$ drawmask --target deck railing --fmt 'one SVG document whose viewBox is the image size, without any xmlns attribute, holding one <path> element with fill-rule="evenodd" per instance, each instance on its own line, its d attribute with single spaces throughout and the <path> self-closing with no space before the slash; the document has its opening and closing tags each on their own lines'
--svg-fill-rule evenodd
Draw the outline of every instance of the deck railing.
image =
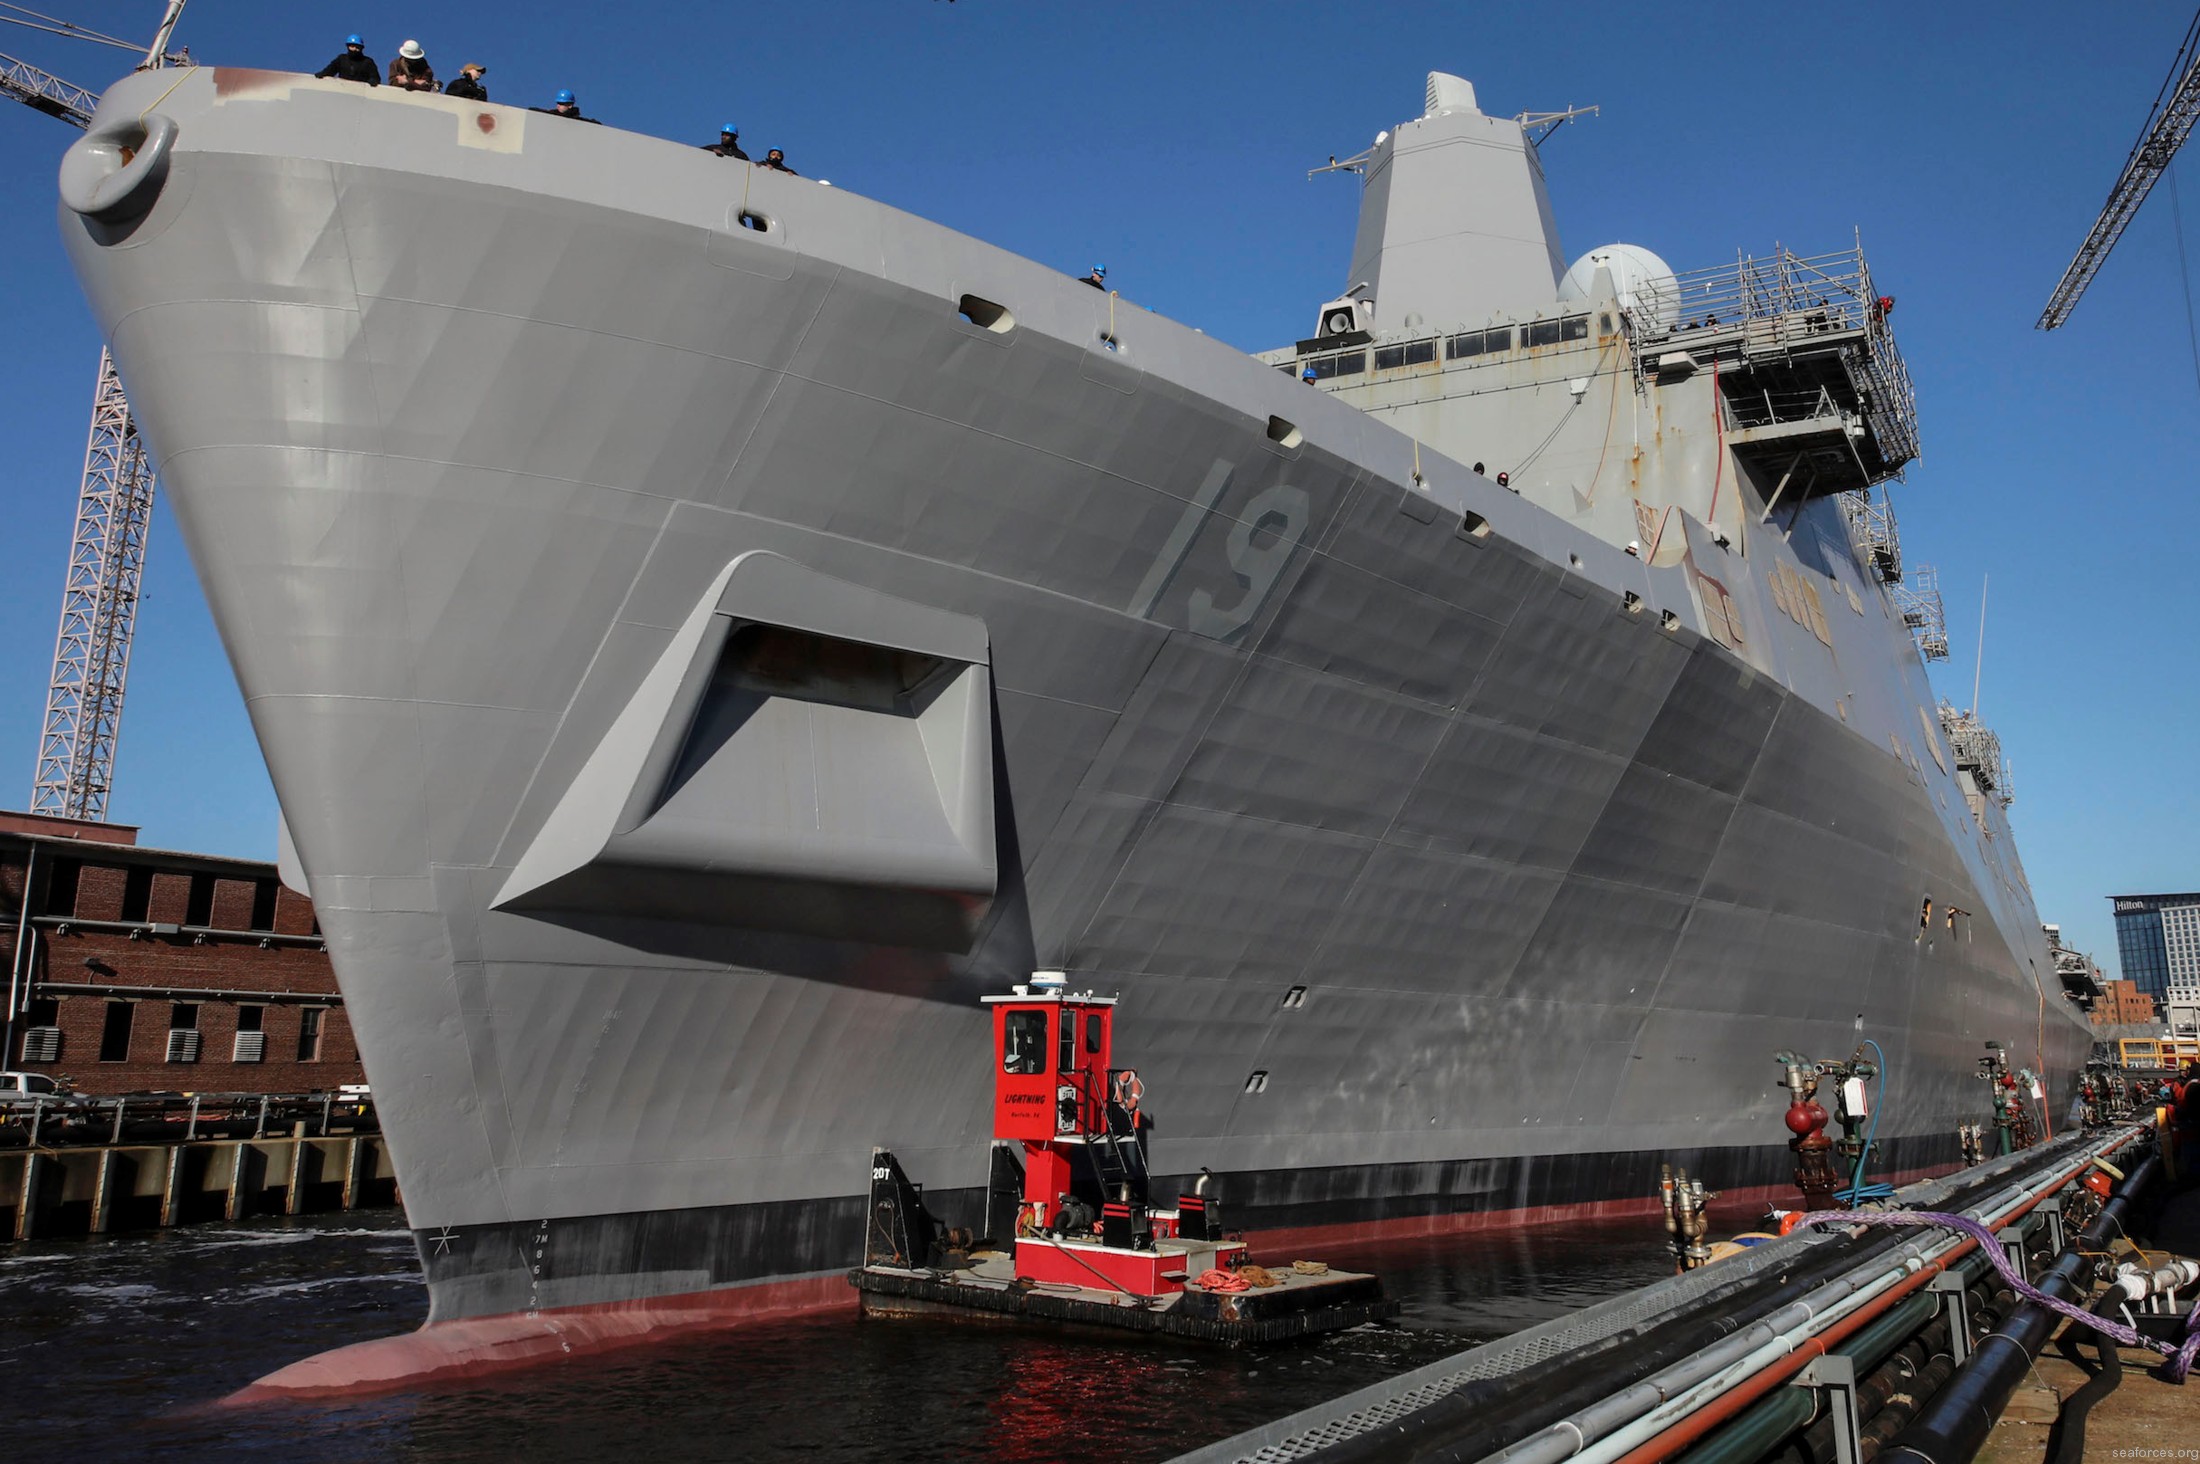
<svg viewBox="0 0 2200 1464">
<path fill-rule="evenodd" d="M 1863 400 L 1863 413 L 1888 463 L 1904 464 L 1918 455 L 1915 393 L 1859 242 L 1850 249 L 1806 258 L 1777 245 L 1769 256 L 1741 256 L 1732 264 L 1678 274 L 1671 285 L 1643 292 L 1641 304 L 1627 313 L 1638 352 L 1650 355 L 1736 337 L 1746 358 L 1757 360 L 1837 345 L 1859 353 L 1850 366 Z"/>
</svg>

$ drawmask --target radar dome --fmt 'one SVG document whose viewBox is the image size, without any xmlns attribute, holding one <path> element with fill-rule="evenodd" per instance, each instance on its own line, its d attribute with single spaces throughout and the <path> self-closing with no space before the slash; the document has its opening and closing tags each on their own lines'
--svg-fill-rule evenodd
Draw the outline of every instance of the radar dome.
<svg viewBox="0 0 2200 1464">
<path fill-rule="evenodd" d="M 1609 271 L 1618 304 L 1639 318 L 1660 327 L 1671 327 L 1679 317 L 1680 291 L 1674 272 L 1660 257 L 1642 246 L 1619 243 L 1591 250 L 1572 265 L 1558 286 L 1558 300 L 1564 304 L 1588 300 L 1599 266 Z"/>
</svg>

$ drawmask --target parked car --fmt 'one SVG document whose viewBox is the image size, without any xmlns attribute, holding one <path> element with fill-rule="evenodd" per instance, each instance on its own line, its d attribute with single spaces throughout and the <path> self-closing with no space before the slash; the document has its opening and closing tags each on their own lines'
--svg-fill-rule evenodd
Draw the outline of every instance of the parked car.
<svg viewBox="0 0 2200 1464">
<path fill-rule="evenodd" d="M 16 1071 L 0 1071 L 0 1104 L 13 1105 L 28 1103 L 41 1099 L 54 1100 L 78 1100 L 89 1096 L 61 1084 L 49 1075 Z"/>
</svg>

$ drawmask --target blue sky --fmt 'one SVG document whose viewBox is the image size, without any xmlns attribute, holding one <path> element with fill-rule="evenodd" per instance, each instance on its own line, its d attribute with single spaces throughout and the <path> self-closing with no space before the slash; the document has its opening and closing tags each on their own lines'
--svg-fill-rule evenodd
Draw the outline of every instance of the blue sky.
<svg viewBox="0 0 2200 1464">
<path fill-rule="evenodd" d="M 1969 701 L 1982 577 L 1992 576 L 1981 710 L 2014 759 L 2015 825 L 2043 916 L 2115 969 L 2108 893 L 2200 887 L 2193 777 L 2200 388 L 2169 186 L 2159 187 L 2067 327 L 2044 336 L 2031 323 L 2104 199 L 2191 17 L 2185 5 L 1910 4 L 1810 10 L 1735 4 L 1207 3 L 1056 4 L 1049 0 L 821 0 L 772 8 L 477 2 L 464 7 L 194 0 L 177 35 L 201 61 L 316 70 L 356 28 L 382 60 L 415 35 L 443 75 L 481 59 L 495 100 L 539 104 L 564 85 L 610 124 L 701 143 L 734 119 L 751 151 L 782 146 L 796 167 L 1072 272 L 1102 261 L 1126 295 L 1248 350 L 1295 340 L 1343 280 L 1357 202 L 1354 180 L 1303 171 L 1418 112 L 1427 69 L 1468 75 L 1492 113 L 1602 105 L 1545 145 L 1552 197 L 1568 258 L 1613 240 L 1642 243 L 1685 270 L 1782 243 L 1807 254 L 1845 247 L 1859 227 L 1918 385 L 1926 456 L 1893 491 L 1908 559 L 1940 566 L 1956 655 L 1934 673 L 1945 695 Z M 0 279 L 6 282 L 0 404 L 0 807 L 28 801 L 98 344 L 55 240 L 53 170 L 70 130 L 23 107 L 0 107 Z M 164 510 L 156 523 L 110 814 L 158 845 L 271 857 L 274 798 L 190 566 Z M 122 53 L 0 25 L 0 49 L 96 88 L 129 65 Z M 45 0 L 39 6 L 111 33 L 149 37 L 159 0 Z M 2200 263 L 2200 157 L 2179 170 L 2187 245 Z"/>
</svg>

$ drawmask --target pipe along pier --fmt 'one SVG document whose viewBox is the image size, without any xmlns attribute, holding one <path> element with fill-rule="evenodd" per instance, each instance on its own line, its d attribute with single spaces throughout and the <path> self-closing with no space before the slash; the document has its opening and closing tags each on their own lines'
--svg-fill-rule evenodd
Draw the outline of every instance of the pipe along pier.
<svg viewBox="0 0 2200 1464">
<path fill-rule="evenodd" d="M 394 1204 L 397 1194 L 394 1172 L 369 1099 L 333 1093 L 288 1095 L 210 1095 L 54 1100 L 14 1105 L 0 1113 L 0 1241 L 87 1234 L 267 1214 L 296 1214 Z"/>
<path fill-rule="evenodd" d="M 1182 1455 L 1176 1464 L 1435 1464 L 1650 1464 L 1746 1464 L 1775 1460 L 1811 1464 L 1959 1464 L 1976 1456 L 2005 1406 L 2065 1317 L 2026 1294 L 2083 1309 L 2097 1273 L 2115 1272 L 2093 1314 L 2152 1352 L 2158 1376 L 2179 1383 L 2200 1345 L 2190 1302 L 2200 1267 L 2150 1253 L 2118 1267 L 2108 1251 L 2142 1234 L 2163 1178 L 2152 1124 L 2124 1123 L 2082 1131 L 1896 1192 L 1884 1208 L 1814 1215 L 1786 1236 Z M 2057 1464 L 2082 1458 L 2087 1409 L 2105 1388 L 2115 1344 L 2104 1338 L 2092 1396 L 2072 1399 L 2058 1428 Z M 2197 1436 L 2188 1406 L 2182 1437 Z"/>
</svg>

